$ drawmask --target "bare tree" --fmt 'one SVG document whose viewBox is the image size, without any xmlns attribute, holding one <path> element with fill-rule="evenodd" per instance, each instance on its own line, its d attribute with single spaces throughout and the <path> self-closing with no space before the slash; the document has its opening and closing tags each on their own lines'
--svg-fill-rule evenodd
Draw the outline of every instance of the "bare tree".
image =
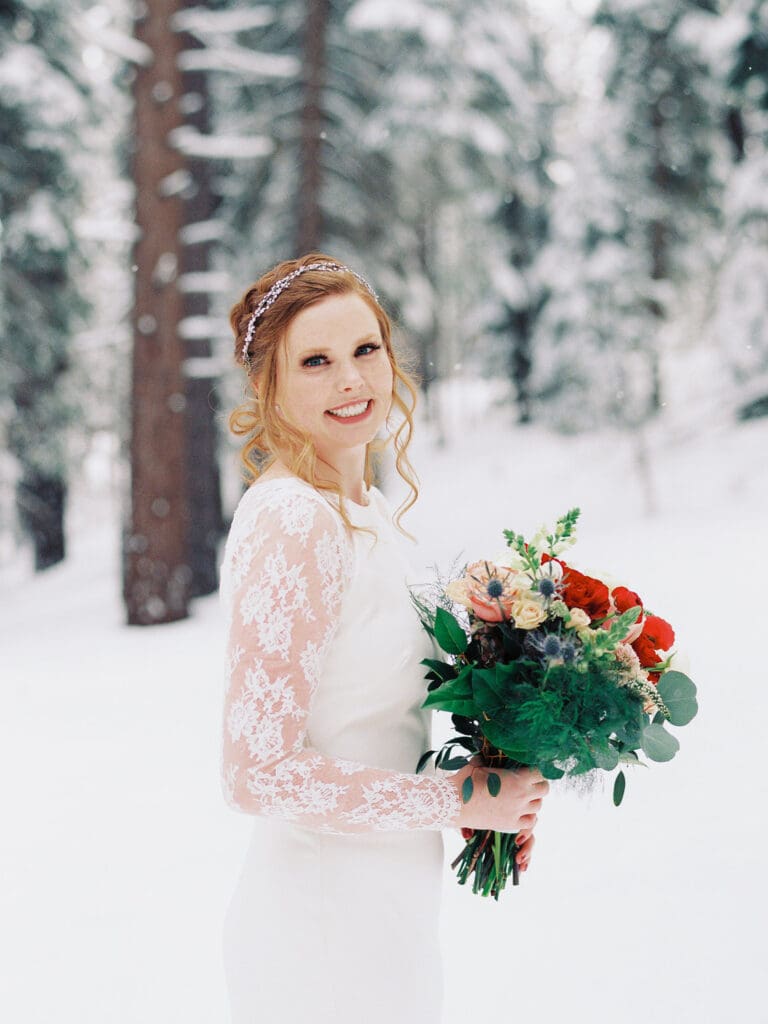
<svg viewBox="0 0 768 1024">
<path fill-rule="evenodd" d="M 198 232 L 195 227 L 209 223 L 219 202 L 212 189 L 211 159 L 188 152 L 186 162 L 190 177 L 183 195 L 185 228 L 182 234 L 183 247 L 181 289 L 183 293 L 186 394 L 186 453 L 188 522 L 187 529 L 187 559 L 191 574 L 191 594 L 196 597 L 211 593 L 218 588 L 217 549 L 224 528 L 217 451 L 215 372 L 213 368 L 210 318 L 211 258 L 213 243 L 209 232 Z M 193 65 L 184 72 L 183 110 L 186 126 L 204 138 L 210 137 L 211 123 L 208 71 Z M 205 48 L 205 44 L 192 32 L 182 32 L 181 45 L 186 53 Z M 186 10 L 198 8 L 198 0 L 181 0 L 180 6 Z"/>
<path fill-rule="evenodd" d="M 178 333 L 184 307 L 178 284 L 183 207 L 181 193 L 188 179 L 182 155 L 168 143 L 169 133 L 182 124 L 180 101 L 183 85 L 177 61 L 181 38 L 172 29 L 171 20 L 180 7 L 180 0 L 147 0 L 135 22 L 135 37 L 148 48 L 151 58 L 138 68 L 134 84 L 135 110 L 133 168 L 138 236 L 133 259 L 138 268 L 135 287 L 132 404 L 130 521 L 125 542 L 124 596 L 129 624 L 155 624 L 187 617 L 191 573 L 186 562 L 185 383 L 182 373 L 183 347 Z"/>
</svg>

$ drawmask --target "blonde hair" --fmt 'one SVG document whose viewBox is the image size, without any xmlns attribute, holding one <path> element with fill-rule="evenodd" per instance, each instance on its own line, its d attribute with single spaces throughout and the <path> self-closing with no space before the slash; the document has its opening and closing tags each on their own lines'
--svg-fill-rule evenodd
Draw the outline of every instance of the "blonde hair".
<svg viewBox="0 0 768 1024">
<path fill-rule="evenodd" d="M 351 524 L 340 487 L 332 481 L 319 480 L 317 472 L 317 453 L 310 435 L 289 423 L 275 408 L 278 356 L 290 323 L 301 311 L 331 295 L 356 294 L 365 301 L 376 317 L 393 373 L 392 406 L 402 414 L 402 420 L 392 435 L 385 439 L 375 439 L 367 444 L 364 469 L 364 483 L 369 487 L 373 480 L 373 458 L 393 443 L 396 470 L 411 491 L 395 512 L 395 523 L 402 533 L 411 536 L 399 523 L 418 498 L 418 479 L 407 454 L 413 431 L 413 413 L 418 397 L 413 373 L 398 358 L 393 349 L 391 321 L 375 297 L 355 275 L 347 270 L 307 270 L 291 282 L 256 322 L 246 357 L 243 350 L 251 315 L 274 283 L 309 262 L 339 262 L 323 253 L 313 252 L 295 260 L 283 261 L 258 279 L 230 310 L 230 322 L 235 338 L 235 360 L 246 369 L 252 391 L 255 379 L 260 378 L 260 394 L 249 397 L 230 414 L 229 427 L 234 434 L 246 439 L 240 453 L 245 479 L 254 482 L 279 454 L 290 471 L 316 488 L 327 485 L 338 497 L 340 515 L 349 529 L 365 529 Z"/>
</svg>

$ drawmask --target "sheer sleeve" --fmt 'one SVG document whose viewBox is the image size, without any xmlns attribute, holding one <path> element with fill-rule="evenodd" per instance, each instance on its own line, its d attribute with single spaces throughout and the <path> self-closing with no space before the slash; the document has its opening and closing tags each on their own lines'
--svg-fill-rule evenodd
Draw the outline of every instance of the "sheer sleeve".
<svg viewBox="0 0 768 1024">
<path fill-rule="evenodd" d="M 414 829 L 440 829 L 455 826 L 462 806 L 457 789 L 447 776 L 437 777 L 376 768 L 322 753 L 308 744 L 306 723 L 328 649 L 338 625 L 343 592 L 351 570 L 351 546 L 339 517 L 321 496 L 285 491 L 233 522 L 222 569 L 222 595 L 230 615 L 227 644 L 227 677 L 223 715 L 222 786 L 229 805 L 248 814 L 276 816 L 314 831 L 342 834 Z"/>
</svg>

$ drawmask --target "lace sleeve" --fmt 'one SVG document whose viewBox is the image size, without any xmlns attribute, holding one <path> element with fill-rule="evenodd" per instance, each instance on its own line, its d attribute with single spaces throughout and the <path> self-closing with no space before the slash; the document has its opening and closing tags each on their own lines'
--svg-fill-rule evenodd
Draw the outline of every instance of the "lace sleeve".
<svg viewBox="0 0 768 1024">
<path fill-rule="evenodd" d="M 223 593 L 231 614 L 227 646 L 227 679 L 223 717 L 222 786 L 229 806 L 246 813 L 279 817 L 314 831 L 342 834 L 411 829 L 440 829 L 455 826 L 462 805 L 457 790 L 447 775 L 439 778 L 376 768 L 324 754 L 308 745 L 305 725 L 320 677 L 326 652 L 338 625 L 341 602 L 350 564 L 349 544 L 340 519 L 321 497 L 286 492 L 233 525 L 223 567 L 230 593 Z"/>
</svg>

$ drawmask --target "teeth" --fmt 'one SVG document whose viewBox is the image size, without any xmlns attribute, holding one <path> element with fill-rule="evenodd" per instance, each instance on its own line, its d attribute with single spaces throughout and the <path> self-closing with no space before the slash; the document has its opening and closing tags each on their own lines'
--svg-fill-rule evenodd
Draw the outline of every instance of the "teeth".
<svg viewBox="0 0 768 1024">
<path fill-rule="evenodd" d="M 333 415 L 341 418 L 345 418 L 359 415 L 367 409 L 368 405 L 368 401 L 367 400 L 360 403 L 343 408 L 336 411 L 330 410 L 328 411 Z"/>
</svg>

